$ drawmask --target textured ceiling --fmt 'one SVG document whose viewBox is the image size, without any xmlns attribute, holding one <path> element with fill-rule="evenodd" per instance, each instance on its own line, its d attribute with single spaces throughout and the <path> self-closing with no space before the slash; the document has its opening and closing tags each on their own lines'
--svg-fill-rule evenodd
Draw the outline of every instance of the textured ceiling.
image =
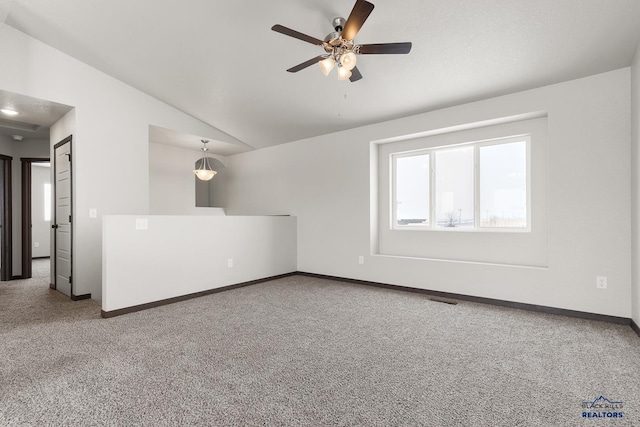
<svg viewBox="0 0 640 427">
<path fill-rule="evenodd" d="M 360 43 L 413 41 L 413 51 L 408 55 L 371 55 L 358 57 L 358 67 L 365 78 L 355 83 L 337 81 L 335 73 L 325 78 L 316 65 L 293 75 L 284 70 L 322 53 L 322 48 L 270 31 L 271 26 L 278 23 L 320 39 L 332 30 L 331 19 L 335 16 L 348 16 L 354 0 L 272 0 L 268 1 L 176 0 L 0 0 L 0 16 L 6 23 L 212 125 L 255 148 L 259 148 L 526 89 L 600 73 L 630 65 L 640 37 L 640 0 L 373 0 L 375 8 L 355 40 Z"/>
<path fill-rule="evenodd" d="M 72 107 L 48 101 L 0 90 L 0 109 L 6 108 L 19 112 L 18 116 L 8 116 L 0 112 L 0 134 L 11 136 L 16 135 L 22 136 L 26 140 L 32 140 L 49 139 L 49 127 L 61 118 L 72 109 Z"/>
</svg>

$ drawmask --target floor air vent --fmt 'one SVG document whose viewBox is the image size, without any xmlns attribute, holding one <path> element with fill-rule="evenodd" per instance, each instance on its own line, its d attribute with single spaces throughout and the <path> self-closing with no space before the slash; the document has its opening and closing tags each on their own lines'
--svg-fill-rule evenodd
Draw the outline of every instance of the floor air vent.
<svg viewBox="0 0 640 427">
<path fill-rule="evenodd" d="M 452 300 L 447 300 L 439 298 L 429 298 L 430 301 L 452 305 L 457 305 L 458 303 L 458 301 Z"/>
</svg>

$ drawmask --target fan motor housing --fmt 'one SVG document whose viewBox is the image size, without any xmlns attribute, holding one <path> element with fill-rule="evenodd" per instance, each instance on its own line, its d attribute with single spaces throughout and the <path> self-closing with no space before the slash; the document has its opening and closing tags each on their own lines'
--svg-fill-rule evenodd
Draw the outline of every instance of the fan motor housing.
<svg viewBox="0 0 640 427">
<path fill-rule="evenodd" d="M 332 20 L 332 27 L 337 31 L 335 32 L 340 32 L 343 30 L 346 23 L 346 19 L 341 17 L 337 17 Z"/>
<path fill-rule="evenodd" d="M 346 23 L 346 19 L 341 17 L 337 17 L 332 20 L 332 26 L 334 27 L 335 31 L 328 34 L 324 39 L 325 44 L 324 47 L 326 52 L 330 53 L 333 47 L 340 46 L 341 44 L 341 34 L 343 30 Z"/>
<path fill-rule="evenodd" d="M 324 39 L 324 40 L 329 46 L 328 45 L 329 51 L 332 49 L 329 47 L 339 46 L 341 42 L 340 39 L 340 32 L 335 32 L 328 34 Z M 325 47 L 325 50 L 327 50 L 327 47 Z"/>
</svg>

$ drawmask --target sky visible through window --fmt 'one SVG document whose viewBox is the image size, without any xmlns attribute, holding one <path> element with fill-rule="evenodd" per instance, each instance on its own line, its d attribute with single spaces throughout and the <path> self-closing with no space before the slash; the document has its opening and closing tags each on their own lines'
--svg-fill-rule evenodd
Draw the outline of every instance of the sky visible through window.
<svg viewBox="0 0 640 427">
<path fill-rule="evenodd" d="M 475 211 L 474 206 L 474 147 L 466 147 L 436 152 L 435 188 L 436 204 L 436 219 L 438 227 L 454 227 L 473 228 Z"/>
<path fill-rule="evenodd" d="M 429 224 L 429 214 L 430 210 L 429 195 L 430 176 L 429 171 L 430 165 L 429 154 L 403 157 L 397 158 L 396 174 L 397 214 L 398 222 L 403 221 L 406 223 L 399 225 L 422 224 Z"/>
<path fill-rule="evenodd" d="M 526 141 L 512 143 L 480 147 L 480 205 L 481 227 L 526 227 L 526 203 L 527 199 L 526 178 Z"/>
</svg>

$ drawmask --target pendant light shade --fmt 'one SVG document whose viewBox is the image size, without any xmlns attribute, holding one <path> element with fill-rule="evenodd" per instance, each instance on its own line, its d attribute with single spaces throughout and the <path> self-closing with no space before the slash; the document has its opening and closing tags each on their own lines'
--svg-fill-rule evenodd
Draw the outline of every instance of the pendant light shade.
<svg viewBox="0 0 640 427">
<path fill-rule="evenodd" d="M 340 59 L 340 61 L 343 67 L 350 71 L 354 69 L 355 67 L 357 62 L 357 58 L 355 54 L 353 52 L 349 52 L 347 53 L 342 55 Z"/>
<path fill-rule="evenodd" d="M 206 140 L 201 140 L 204 145 L 202 149 L 204 153 L 204 157 L 200 159 L 196 162 L 196 167 L 193 171 L 198 178 L 203 181 L 208 181 L 212 179 L 216 175 L 216 171 L 212 169 L 209 157 L 207 155 L 208 148 L 205 145 L 209 142 Z"/>
<path fill-rule="evenodd" d="M 338 69 L 338 80 L 346 80 L 350 78 L 352 74 L 352 72 L 346 68 L 342 66 L 341 65 Z"/>
<path fill-rule="evenodd" d="M 327 57 L 327 58 L 321 61 L 319 61 L 319 65 L 322 72 L 325 76 L 328 76 L 330 72 L 334 67 L 335 63 L 334 59 L 331 57 Z"/>
<path fill-rule="evenodd" d="M 199 163 L 197 168 L 193 171 L 200 180 L 204 181 L 208 181 L 214 177 L 217 172 L 211 169 L 211 166 L 209 165 L 208 158 L 203 158 L 198 161 Z"/>
</svg>

